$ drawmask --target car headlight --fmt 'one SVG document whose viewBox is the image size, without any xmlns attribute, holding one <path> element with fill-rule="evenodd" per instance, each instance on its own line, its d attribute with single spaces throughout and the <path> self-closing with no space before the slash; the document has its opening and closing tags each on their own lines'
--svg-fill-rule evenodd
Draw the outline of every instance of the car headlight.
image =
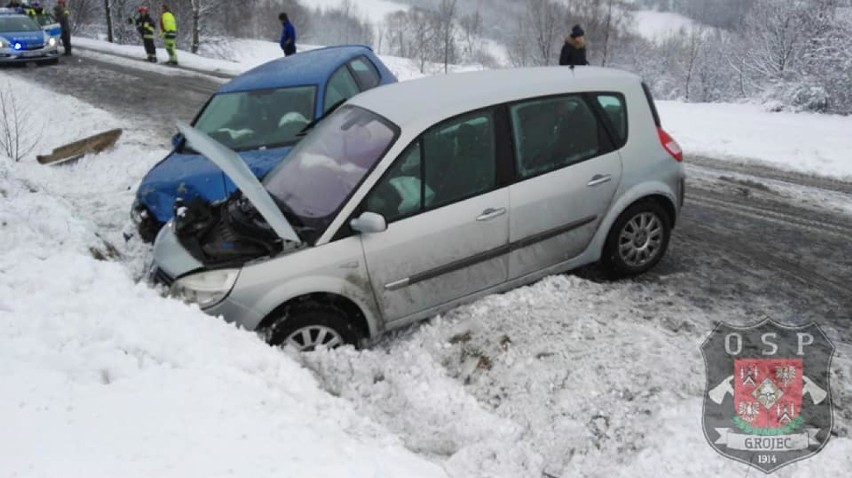
<svg viewBox="0 0 852 478">
<path fill-rule="evenodd" d="M 6 40 L 2 38 L 0 38 L 0 48 L 8 48 L 10 47 L 10 43 Z"/>
<path fill-rule="evenodd" d="M 47 45 L 50 47 L 54 47 L 57 45 L 57 41 L 55 37 L 50 37 L 47 42 Z"/>
<path fill-rule="evenodd" d="M 239 269 L 222 269 L 197 273 L 178 279 L 170 288 L 169 295 L 189 303 L 196 303 L 202 308 L 208 308 L 221 302 L 231 291 L 239 274 Z"/>
</svg>

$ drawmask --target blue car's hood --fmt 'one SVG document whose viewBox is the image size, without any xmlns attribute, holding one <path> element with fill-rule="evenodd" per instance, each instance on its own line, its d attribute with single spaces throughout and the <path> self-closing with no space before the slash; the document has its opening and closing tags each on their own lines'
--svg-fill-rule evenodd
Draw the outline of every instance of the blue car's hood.
<svg viewBox="0 0 852 478">
<path fill-rule="evenodd" d="M 209 202 L 223 199 L 235 191 L 236 187 L 213 162 L 198 154 L 187 154 L 174 151 L 149 171 L 140 184 L 137 194 L 137 200 L 153 214 L 159 222 L 167 222 L 172 216 L 175 199 L 179 197 L 185 200 L 200 197 Z M 286 156 L 292 147 L 287 147 L 239 152 L 240 156 L 258 178 L 262 178 Z"/>
<path fill-rule="evenodd" d="M 0 33 L 0 36 L 9 42 L 13 47 L 17 43 L 21 45 L 21 50 L 40 48 L 44 46 L 45 42 L 44 32 L 41 30 L 38 31 L 18 32 L 4 32 Z"/>
</svg>

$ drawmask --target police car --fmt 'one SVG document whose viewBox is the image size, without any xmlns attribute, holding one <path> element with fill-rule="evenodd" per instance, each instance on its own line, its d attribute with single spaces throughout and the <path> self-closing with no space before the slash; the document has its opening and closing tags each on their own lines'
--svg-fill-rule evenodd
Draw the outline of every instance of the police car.
<svg viewBox="0 0 852 478">
<path fill-rule="evenodd" d="M 0 64 L 22 63 L 31 62 L 58 63 L 59 59 L 58 45 L 60 40 L 46 31 L 33 19 L 15 9 L 1 8 L 0 13 Z"/>
</svg>

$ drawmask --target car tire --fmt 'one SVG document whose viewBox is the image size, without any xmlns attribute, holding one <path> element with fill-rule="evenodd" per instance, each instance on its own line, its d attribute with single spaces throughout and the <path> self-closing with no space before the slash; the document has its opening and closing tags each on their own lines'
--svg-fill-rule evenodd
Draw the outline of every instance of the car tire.
<svg viewBox="0 0 852 478">
<path fill-rule="evenodd" d="M 331 305 L 317 304 L 307 304 L 287 309 L 281 318 L 276 321 L 268 330 L 266 337 L 269 344 L 275 346 L 289 346 L 300 352 L 307 351 L 312 351 L 320 347 L 333 348 L 348 344 L 357 346 L 362 336 L 360 330 L 352 323 L 343 311 Z"/>
<path fill-rule="evenodd" d="M 665 254 L 669 243 L 671 231 L 671 220 L 668 214 L 660 204 L 651 200 L 646 200 L 634 204 L 625 210 L 617 219 L 610 230 L 604 248 L 601 260 L 604 269 L 610 277 L 617 278 L 634 276 L 646 272 L 655 266 Z"/>
</svg>

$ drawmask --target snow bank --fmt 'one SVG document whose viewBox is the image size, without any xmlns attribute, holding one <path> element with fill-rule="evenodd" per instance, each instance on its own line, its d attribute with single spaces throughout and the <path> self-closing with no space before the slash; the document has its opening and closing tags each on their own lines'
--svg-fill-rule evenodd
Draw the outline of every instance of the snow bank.
<svg viewBox="0 0 852 478">
<path fill-rule="evenodd" d="M 763 111 L 760 106 L 749 104 L 709 104 L 657 101 L 663 126 L 681 145 L 685 151 L 687 160 L 690 154 L 737 161 L 759 161 L 776 168 L 825 176 L 852 179 L 852 117 L 807 113 L 771 112 Z"/>
</svg>

